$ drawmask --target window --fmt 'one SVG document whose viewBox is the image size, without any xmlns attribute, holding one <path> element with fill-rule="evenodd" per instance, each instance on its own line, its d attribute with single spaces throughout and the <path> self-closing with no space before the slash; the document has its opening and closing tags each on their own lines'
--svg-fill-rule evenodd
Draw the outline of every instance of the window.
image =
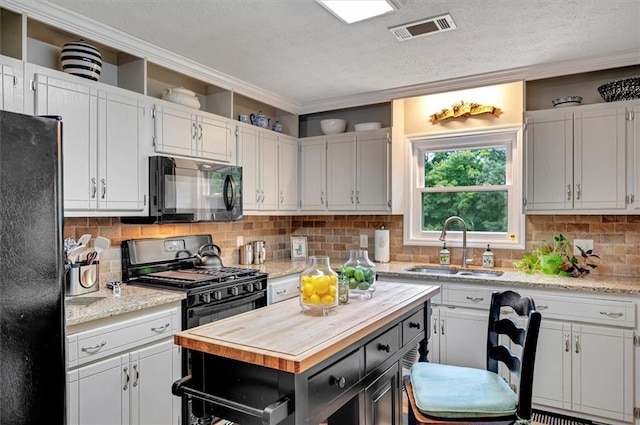
<svg viewBox="0 0 640 425">
<path fill-rule="evenodd" d="M 524 248 L 524 216 L 521 210 L 522 188 L 522 157 L 521 128 L 508 127 L 497 130 L 457 133 L 453 135 L 410 138 L 411 151 L 410 178 L 407 213 L 405 217 L 405 245 L 441 245 L 439 238 L 445 219 L 454 215 L 462 218 L 467 226 L 467 243 L 469 247 L 485 247 L 487 243 L 499 248 Z M 447 241 L 462 241 L 462 231 L 457 222 L 453 222 L 447 233 Z"/>
</svg>

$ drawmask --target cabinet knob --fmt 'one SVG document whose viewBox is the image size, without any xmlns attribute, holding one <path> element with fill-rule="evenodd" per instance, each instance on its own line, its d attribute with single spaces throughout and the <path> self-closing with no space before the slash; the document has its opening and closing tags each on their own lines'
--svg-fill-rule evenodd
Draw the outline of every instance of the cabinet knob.
<svg viewBox="0 0 640 425">
<path fill-rule="evenodd" d="M 334 385 L 339 387 L 340 388 L 344 388 L 346 384 L 346 379 L 343 377 L 331 377 L 331 385 Z"/>
<path fill-rule="evenodd" d="M 409 322 L 409 328 L 414 328 L 419 329 L 421 328 L 421 324 L 418 322 Z"/>
<path fill-rule="evenodd" d="M 390 352 L 391 348 L 389 344 L 378 344 L 378 350 L 380 351 L 384 351 L 388 353 Z"/>
</svg>

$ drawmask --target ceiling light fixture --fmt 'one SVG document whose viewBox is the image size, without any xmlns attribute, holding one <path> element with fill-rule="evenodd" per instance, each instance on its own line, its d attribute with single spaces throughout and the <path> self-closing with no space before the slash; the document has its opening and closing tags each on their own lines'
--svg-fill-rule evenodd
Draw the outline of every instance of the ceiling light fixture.
<svg viewBox="0 0 640 425">
<path fill-rule="evenodd" d="M 400 6 L 396 0 L 315 0 L 319 3 L 335 16 L 349 24 L 385 14 L 399 8 Z"/>
</svg>

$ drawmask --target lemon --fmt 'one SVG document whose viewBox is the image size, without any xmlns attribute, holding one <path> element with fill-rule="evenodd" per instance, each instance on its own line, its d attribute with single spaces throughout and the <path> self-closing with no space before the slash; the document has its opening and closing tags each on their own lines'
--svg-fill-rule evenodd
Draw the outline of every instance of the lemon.
<svg viewBox="0 0 640 425">
<path fill-rule="evenodd" d="M 329 281 L 331 285 L 336 285 L 337 283 L 337 276 L 335 275 L 329 275 Z"/>
<path fill-rule="evenodd" d="M 337 291 L 336 287 L 337 288 L 335 284 L 331 284 L 329 287 L 329 292 L 328 292 L 331 296 L 335 297 Z"/>
<path fill-rule="evenodd" d="M 315 290 L 316 295 L 323 295 L 327 293 L 329 289 L 330 284 L 330 280 L 328 276 L 318 276 L 318 278 L 313 281 L 313 285 Z"/>
<path fill-rule="evenodd" d="M 320 305 L 321 301 L 321 297 L 316 294 L 314 294 L 309 297 L 309 304 L 316 305 Z"/>
<path fill-rule="evenodd" d="M 323 305 L 331 305 L 333 304 L 335 299 L 334 298 L 333 296 L 326 294 L 328 295 L 324 295 L 321 300 Z"/>
<path fill-rule="evenodd" d="M 303 294 L 306 296 L 311 296 L 314 292 L 314 287 L 311 283 L 307 283 L 303 285 L 302 290 Z"/>
<path fill-rule="evenodd" d="M 301 282 L 303 285 L 307 284 L 311 282 L 311 278 L 310 277 L 305 275 L 301 277 Z"/>
</svg>

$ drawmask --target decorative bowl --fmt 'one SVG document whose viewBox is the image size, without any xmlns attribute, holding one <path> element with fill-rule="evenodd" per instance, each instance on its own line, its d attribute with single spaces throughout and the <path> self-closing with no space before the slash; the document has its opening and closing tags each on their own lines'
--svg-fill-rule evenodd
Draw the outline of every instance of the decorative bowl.
<svg viewBox="0 0 640 425">
<path fill-rule="evenodd" d="M 195 92 L 182 87 L 166 88 L 163 93 L 162 99 L 165 100 L 182 105 L 197 109 L 201 106 Z"/>
<path fill-rule="evenodd" d="M 566 96 L 553 100 L 551 104 L 555 107 L 559 107 L 572 106 L 578 105 L 582 102 L 583 98 L 580 96 Z"/>
<path fill-rule="evenodd" d="M 94 81 L 98 81 L 101 72 L 102 62 L 102 58 L 98 49 L 82 40 L 73 42 L 69 42 L 64 45 L 61 51 L 61 65 L 64 72 Z"/>
<path fill-rule="evenodd" d="M 614 81 L 601 85 L 597 89 L 601 96 L 606 102 L 610 102 L 636 99 L 640 98 L 640 78 L 635 77 L 633 78 L 628 78 Z"/>
<path fill-rule="evenodd" d="M 382 123 L 380 122 L 365 122 L 367 123 L 363 123 L 355 124 L 355 131 L 362 131 L 369 130 L 378 129 L 382 128 Z"/>
<path fill-rule="evenodd" d="M 327 135 L 343 133 L 346 128 L 346 120 L 342 119 L 326 119 L 320 121 L 321 127 L 323 134 Z"/>
</svg>

